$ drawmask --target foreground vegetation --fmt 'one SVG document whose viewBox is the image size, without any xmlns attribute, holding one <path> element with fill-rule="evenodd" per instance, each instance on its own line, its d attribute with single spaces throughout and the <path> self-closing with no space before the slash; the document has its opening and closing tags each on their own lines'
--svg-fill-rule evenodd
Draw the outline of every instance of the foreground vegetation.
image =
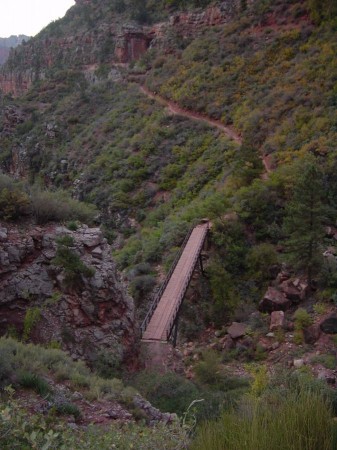
<svg viewBox="0 0 337 450">
<path fill-rule="evenodd" d="M 160 424 L 150 429 L 145 424 L 146 417 L 132 405 L 132 399 L 136 393 L 134 389 L 124 386 L 120 380 L 101 378 L 90 371 L 83 362 L 74 362 L 61 350 L 21 343 L 10 338 L 0 338 L 0 354 L 1 358 L 0 371 L 0 435 L 1 449 L 23 448 L 52 449 L 70 448 L 78 449 L 82 448 L 91 449 L 97 448 L 108 449 L 113 445 L 120 449 L 138 448 L 143 449 L 178 449 L 186 447 L 186 432 L 177 422 L 169 426 Z M 70 429 L 63 417 L 72 417 L 71 422 L 80 421 L 84 412 L 79 405 L 86 405 L 77 399 L 82 396 L 91 402 L 106 400 L 112 402 L 119 402 L 142 422 L 137 425 L 133 420 L 129 424 L 112 426 L 103 430 L 94 426 Z M 23 389 L 28 389 L 38 395 L 43 403 L 47 400 L 48 406 L 44 415 L 38 414 L 32 415 L 25 411 L 20 395 Z"/>
<path fill-rule="evenodd" d="M 102 379 L 89 371 L 83 363 L 75 362 L 59 350 L 24 344 L 8 338 L 1 338 L 0 343 L 1 366 L 0 427 L 1 449 L 22 448 L 51 449 L 74 448 L 94 449 L 98 447 L 103 450 L 111 448 L 126 449 L 185 449 L 192 437 L 191 449 L 212 449 L 275 450 L 282 448 L 297 450 L 332 450 L 336 444 L 336 425 L 333 419 L 337 409 L 336 393 L 323 382 L 315 380 L 304 371 L 284 372 L 275 370 L 276 374 L 270 380 L 263 366 L 252 371 L 253 375 L 249 389 L 239 379 L 235 380 L 213 371 L 214 367 L 200 365 L 196 369 L 197 385 L 171 374 L 156 378 L 153 374 L 138 375 L 137 382 L 162 409 L 179 412 L 182 423 L 176 422 L 169 426 L 160 424 L 149 428 L 139 414 L 132 406 L 130 400 L 136 391 L 125 387 L 116 379 Z M 105 427 L 83 425 L 70 428 L 65 417 L 72 417 L 71 422 L 80 424 L 84 413 L 80 408 L 84 403 L 78 401 L 81 395 L 93 402 L 103 400 L 118 401 L 138 417 L 138 421 Z M 43 414 L 28 414 L 24 406 L 26 397 L 20 394 L 27 389 L 39 397 L 42 403 L 48 400 L 48 407 Z M 228 396 L 213 409 L 221 391 Z M 206 390 L 201 391 L 200 386 L 208 387 L 208 395 Z"/>
<path fill-rule="evenodd" d="M 151 428 L 134 423 L 130 424 L 116 425 L 103 428 L 92 426 L 83 429 L 71 430 L 66 424 L 50 416 L 45 417 L 29 414 L 25 411 L 14 400 L 8 400 L 0 403 L 0 436 L 1 448 L 5 450 L 20 449 L 36 449 L 40 450 L 51 449 L 85 449 L 92 450 L 98 448 L 104 450 L 115 448 L 121 450 L 127 450 L 131 448 L 142 450 L 177 450 L 186 448 L 187 437 L 178 423 L 171 426 L 160 424 Z"/>
<path fill-rule="evenodd" d="M 333 450 L 336 445 L 336 428 L 329 405 L 319 393 L 301 388 L 299 391 L 277 392 L 259 399 L 247 398 L 243 400 L 238 410 L 224 413 L 218 421 L 202 425 L 190 449 L 197 450 L 209 449 L 216 450 L 226 449 L 231 450 L 276 450 L 281 448 L 292 450 Z"/>
</svg>

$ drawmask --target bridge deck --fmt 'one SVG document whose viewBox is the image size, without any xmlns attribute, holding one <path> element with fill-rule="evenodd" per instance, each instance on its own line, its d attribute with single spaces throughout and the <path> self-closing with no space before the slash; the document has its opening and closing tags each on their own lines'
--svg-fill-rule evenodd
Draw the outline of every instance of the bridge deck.
<svg viewBox="0 0 337 450">
<path fill-rule="evenodd" d="M 177 264 L 172 274 L 149 323 L 142 337 L 143 340 L 151 340 L 167 341 L 170 330 L 184 296 L 186 290 L 189 283 L 196 263 L 202 248 L 208 229 L 208 223 L 198 225 L 194 228 L 189 238 Z"/>
</svg>

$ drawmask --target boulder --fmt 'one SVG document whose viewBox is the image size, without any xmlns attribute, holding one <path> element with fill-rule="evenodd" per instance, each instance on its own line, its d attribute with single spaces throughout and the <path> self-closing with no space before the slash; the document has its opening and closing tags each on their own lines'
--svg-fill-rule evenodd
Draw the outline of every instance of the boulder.
<svg viewBox="0 0 337 450">
<path fill-rule="evenodd" d="M 321 330 L 319 326 L 320 325 L 315 324 L 308 327 L 303 330 L 303 334 L 305 343 L 308 344 L 313 345 L 319 338 L 321 334 Z"/>
<path fill-rule="evenodd" d="M 259 311 L 266 312 L 270 313 L 274 311 L 281 311 L 279 310 L 285 311 L 290 307 L 292 303 L 290 299 L 285 296 L 286 295 L 273 287 L 269 287 L 266 293 L 262 299 L 259 304 Z"/>
<path fill-rule="evenodd" d="M 295 286 L 291 280 L 288 280 L 283 282 L 280 286 L 280 290 L 284 293 L 286 297 L 295 303 L 299 303 L 302 299 L 302 297 L 300 289 Z"/>
<path fill-rule="evenodd" d="M 243 324 L 244 323 L 233 322 L 231 326 L 229 327 L 227 331 L 229 335 L 232 339 L 236 339 L 240 337 L 244 336 L 247 328 L 247 325 Z"/>
<path fill-rule="evenodd" d="M 285 316 L 283 311 L 273 311 L 271 314 L 270 328 L 269 326 L 270 331 L 274 331 L 283 328 L 285 323 Z"/>
<path fill-rule="evenodd" d="M 94 248 L 94 251 L 93 249 L 92 254 L 95 258 L 102 259 L 103 255 L 103 251 L 102 251 L 101 247 L 97 246 L 99 247 Z"/>
<path fill-rule="evenodd" d="M 223 350 L 228 351 L 234 349 L 236 345 L 234 341 L 230 335 L 226 335 L 223 342 Z"/>
<path fill-rule="evenodd" d="M 293 364 L 296 369 L 298 369 L 304 366 L 304 360 L 302 359 L 294 359 Z"/>
<path fill-rule="evenodd" d="M 336 334 L 337 332 L 337 314 L 333 313 L 335 314 L 332 314 L 321 322 L 320 324 L 320 328 L 324 333 L 329 334 Z"/>
<path fill-rule="evenodd" d="M 102 235 L 100 234 L 85 234 L 82 241 L 85 246 L 90 248 L 91 247 L 95 247 L 99 246 L 100 243 L 101 245 L 102 239 Z"/>
</svg>

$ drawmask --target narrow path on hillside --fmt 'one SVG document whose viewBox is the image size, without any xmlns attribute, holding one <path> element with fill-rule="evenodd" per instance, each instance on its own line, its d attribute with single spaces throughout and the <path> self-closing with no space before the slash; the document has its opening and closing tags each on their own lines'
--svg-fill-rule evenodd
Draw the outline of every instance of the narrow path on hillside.
<svg viewBox="0 0 337 450">
<path fill-rule="evenodd" d="M 229 138 L 240 144 L 242 143 L 242 139 L 239 134 L 229 127 L 225 126 L 218 120 L 212 119 L 207 117 L 202 114 L 190 111 L 182 108 L 177 104 L 162 97 L 156 94 L 151 91 L 144 85 L 140 85 L 140 89 L 144 94 L 153 99 L 166 106 L 172 114 L 179 115 L 190 119 L 199 121 L 207 124 L 210 126 L 215 127 L 219 129 L 225 133 Z"/>
<path fill-rule="evenodd" d="M 179 106 L 177 103 L 167 100 L 161 96 L 150 91 L 146 86 L 139 84 L 139 87 L 142 93 L 143 93 L 150 98 L 155 100 L 164 106 L 173 114 L 182 116 L 188 118 L 192 120 L 196 120 L 217 128 L 224 132 L 229 138 L 233 140 L 239 144 L 242 144 L 242 138 L 236 131 L 229 127 L 224 125 L 220 120 L 212 119 L 202 114 L 187 110 Z M 268 155 L 261 157 L 265 170 L 265 171 L 262 175 L 262 179 L 267 179 L 269 174 L 272 172 L 272 164 L 270 155 Z"/>
</svg>

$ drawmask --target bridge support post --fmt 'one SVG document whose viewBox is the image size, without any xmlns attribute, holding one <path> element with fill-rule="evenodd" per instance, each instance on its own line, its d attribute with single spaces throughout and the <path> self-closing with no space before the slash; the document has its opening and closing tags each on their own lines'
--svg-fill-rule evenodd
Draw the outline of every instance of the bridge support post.
<svg viewBox="0 0 337 450">
<path fill-rule="evenodd" d="M 201 273 L 204 277 L 205 274 L 203 265 L 202 256 L 200 252 L 199 257 L 199 264 L 201 272 Z"/>
<path fill-rule="evenodd" d="M 175 321 L 174 327 L 172 331 L 173 337 L 172 341 L 174 349 L 176 347 L 177 341 L 178 330 L 179 318 L 179 313 L 178 311 L 177 317 Z"/>
</svg>

